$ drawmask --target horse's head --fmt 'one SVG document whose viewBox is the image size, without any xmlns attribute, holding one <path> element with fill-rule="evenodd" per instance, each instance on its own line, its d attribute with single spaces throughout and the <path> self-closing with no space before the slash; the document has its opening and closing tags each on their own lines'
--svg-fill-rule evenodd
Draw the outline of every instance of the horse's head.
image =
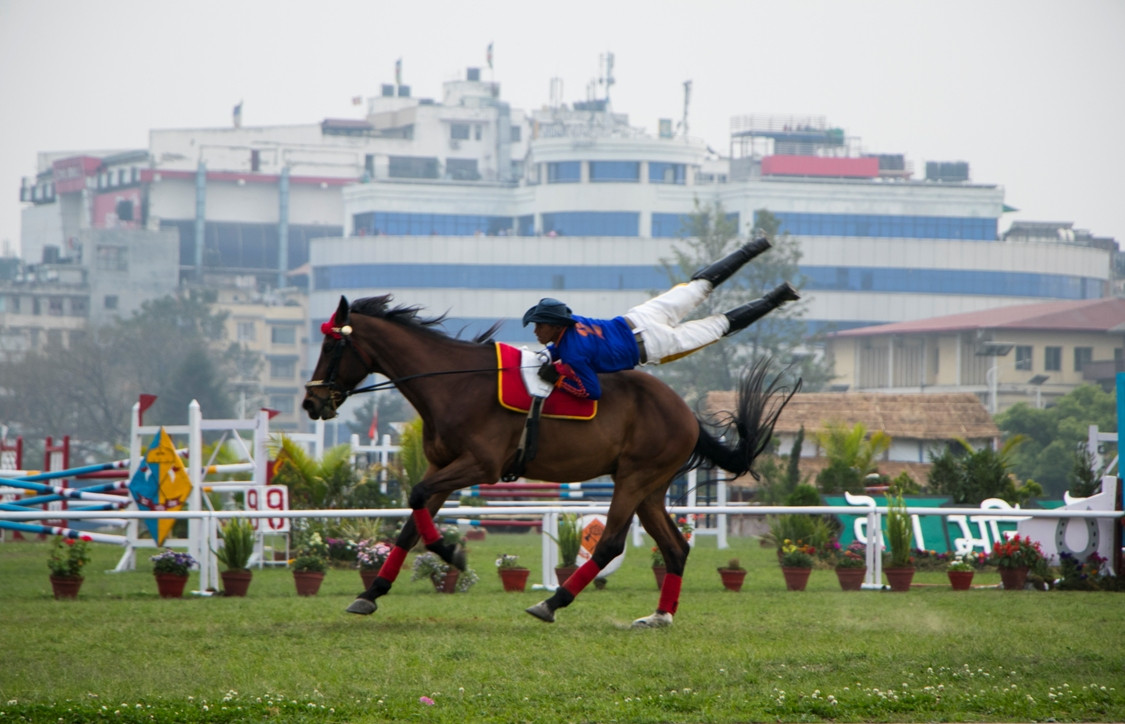
<svg viewBox="0 0 1125 724">
<path fill-rule="evenodd" d="M 353 330 L 349 320 L 350 311 L 347 299 L 341 296 L 339 305 L 332 319 L 321 326 L 324 337 L 321 352 L 310 381 L 306 385 L 306 396 L 302 405 L 311 419 L 331 419 L 337 416 L 337 409 L 351 392 L 370 372 L 361 353 L 352 338 Z"/>
</svg>

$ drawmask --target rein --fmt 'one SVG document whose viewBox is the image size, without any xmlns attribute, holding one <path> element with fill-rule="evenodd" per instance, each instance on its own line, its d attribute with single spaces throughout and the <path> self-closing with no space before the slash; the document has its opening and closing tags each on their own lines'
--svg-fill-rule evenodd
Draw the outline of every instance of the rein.
<svg viewBox="0 0 1125 724">
<path fill-rule="evenodd" d="M 445 375 L 478 373 L 485 372 L 494 372 L 505 370 L 523 369 L 521 367 L 491 367 L 487 368 L 451 370 L 411 374 L 364 387 L 351 390 L 348 395 L 388 389 L 397 385 L 397 383 L 415 379 Z"/>
</svg>

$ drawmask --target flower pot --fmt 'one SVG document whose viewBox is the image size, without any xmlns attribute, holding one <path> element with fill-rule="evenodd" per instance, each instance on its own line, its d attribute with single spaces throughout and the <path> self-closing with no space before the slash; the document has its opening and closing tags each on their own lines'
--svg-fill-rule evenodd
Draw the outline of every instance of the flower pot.
<svg viewBox="0 0 1125 724">
<path fill-rule="evenodd" d="M 572 575 L 577 571 L 577 566 L 556 566 L 555 570 L 557 582 L 560 586 Z"/>
<path fill-rule="evenodd" d="M 446 593 L 451 594 L 456 592 L 456 586 L 461 572 L 455 568 L 451 568 L 442 577 L 434 578 L 430 578 L 437 593 Z"/>
<path fill-rule="evenodd" d="M 867 571 L 867 567 L 859 568 L 836 568 L 835 570 L 841 589 L 845 591 L 858 591 L 862 589 L 862 585 L 865 579 Z"/>
<path fill-rule="evenodd" d="M 224 596 L 245 597 L 252 578 L 252 571 L 245 570 L 229 570 L 220 572 L 220 576 L 222 580 Z"/>
<path fill-rule="evenodd" d="M 520 567 L 515 568 L 502 568 L 498 569 L 499 575 L 503 586 L 503 590 L 507 592 L 524 592 L 530 572 L 529 568 Z"/>
<path fill-rule="evenodd" d="M 1004 590 L 1021 590 L 1025 587 L 1029 569 L 1027 566 L 1013 568 L 999 567 L 999 572 Z"/>
<path fill-rule="evenodd" d="M 811 568 L 785 567 L 781 568 L 785 579 L 787 589 L 793 591 L 801 591 L 805 590 L 808 579 L 811 573 Z"/>
<path fill-rule="evenodd" d="M 359 574 L 361 577 L 365 591 L 369 589 L 374 582 L 379 572 L 377 569 L 359 569 Z"/>
<path fill-rule="evenodd" d="M 64 599 L 76 599 L 79 590 L 84 580 L 82 576 L 60 576 L 50 575 L 49 577 L 52 587 L 54 598 L 59 600 Z"/>
<path fill-rule="evenodd" d="M 973 571 L 952 571 L 946 571 L 953 590 L 963 591 L 970 589 L 972 580 L 974 575 Z"/>
<path fill-rule="evenodd" d="M 160 598 L 181 598 L 189 576 L 173 573 L 154 573 Z"/>
<path fill-rule="evenodd" d="M 905 568 L 884 568 L 883 571 L 887 579 L 889 585 L 892 592 L 907 592 L 910 588 L 915 569 L 911 567 Z"/>
<path fill-rule="evenodd" d="M 662 587 L 666 573 L 666 566 L 653 566 L 652 569 L 658 590 L 663 588 Z"/>
<path fill-rule="evenodd" d="M 719 568 L 718 571 L 720 575 L 722 583 L 725 589 L 735 592 L 740 591 L 747 572 L 743 570 L 729 569 Z"/>
<path fill-rule="evenodd" d="M 465 533 L 465 539 L 471 541 L 481 541 L 486 539 L 486 533 L 485 529 L 473 527 Z"/>
<path fill-rule="evenodd" d="M 325 572 L 313 571 L 293 571 L 293 576 L 298 596 L 313 596 L 317 594 L 325 576 Z"/>
</svg>

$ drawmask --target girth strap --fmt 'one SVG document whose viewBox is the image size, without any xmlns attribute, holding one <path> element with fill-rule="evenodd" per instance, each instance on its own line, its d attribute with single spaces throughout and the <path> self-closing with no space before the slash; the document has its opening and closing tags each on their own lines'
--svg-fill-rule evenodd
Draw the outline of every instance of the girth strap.
<svg viewBox="0 0 1125 724">
<path fill-rule="evenodd" d="M 526 469 L 526 465 L 534 459 L 537 453 L 540 415 L 545 398 L 533 396 L 525 425 L 520 438 L 512 465 L 501 476 L 502 482 L 514 482 L 522 476 Z"/>
</svg>

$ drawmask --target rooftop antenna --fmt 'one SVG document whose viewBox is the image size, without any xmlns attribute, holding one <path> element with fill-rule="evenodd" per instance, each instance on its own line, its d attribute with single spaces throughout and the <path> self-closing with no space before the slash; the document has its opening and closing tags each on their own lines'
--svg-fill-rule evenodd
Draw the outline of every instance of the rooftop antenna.
<svg viewBox="0 0 1125 724">
<path fill-rule="evenodd" d="M 550 104 L 553 110 L 560 107 L 562 103 L 563 91 L 563 80 L 559 77 L 553 77 L 550 81 Z"/>
<path fill-rule="evenodd" d="M 614 54 L 610 52 L 601 55 L 600 59 L 603 70 L 602 76 L 599 80 L 599 84 L 605 85 L 605 99 L 608 106 L 610 98 L 610 88 L 615 82 L 614 73 Z"/>
<path fill-rule="evenodd" d="M 690 100 L 692 85 L 692 80 L 688 80 L 683 82 L 684 92 L 684 103 L 682 127 L 684 137 L 687 138 L 689 129 L 688 122 Z"/>
</svg>

